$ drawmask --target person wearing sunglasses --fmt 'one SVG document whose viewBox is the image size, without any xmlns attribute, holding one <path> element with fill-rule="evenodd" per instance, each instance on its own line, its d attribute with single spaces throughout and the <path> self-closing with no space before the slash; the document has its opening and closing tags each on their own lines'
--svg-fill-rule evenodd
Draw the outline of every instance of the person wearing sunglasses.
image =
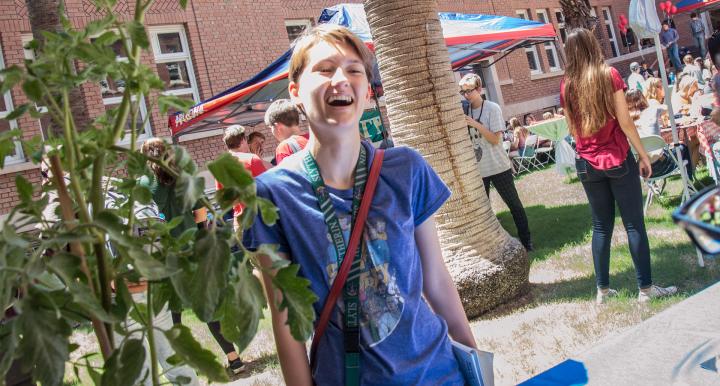
<svg viewBox="0 0 720 386">
<path fill-rule="evenodd" d="M 503 146 L 503 133 L 506 129 L 500 106 L 494 102 L 485 100 L 481 94 L 482 86 L 482 80 L 477 74 L 471 73 L 464 76 L 459 82 L 460 94 L 464 97 L 463 108 L 469 132 L 479 169 L 488 198 L 491 185 L 495 188 L 502 199 L 509 208 L 518 232 L 519 239 L 528 252 L 534 250 L 527 218 L 524 208 L 516 189 L 512 172 L 512 164 Z"/>
</svg>

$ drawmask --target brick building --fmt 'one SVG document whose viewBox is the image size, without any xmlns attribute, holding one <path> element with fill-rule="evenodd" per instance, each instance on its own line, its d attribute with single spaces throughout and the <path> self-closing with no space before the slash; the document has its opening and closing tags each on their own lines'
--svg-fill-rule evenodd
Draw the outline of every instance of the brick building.
<svg viewBox="0 0 720 386">
<path fill-rule="evenodd" d="M 166 84 L 166 92 L 200 102 L 252 76 L 287 50 L 290 41 L 317 18 L 323 8 L 334 5 L 338 1 L 318 0 L 267 0 L 261 3 L 243 0 L 190 0 L 186 10 L 180 8 L 177 0 L 156 0 L 146 18 L 152 45 L 151 51 L 143 57 L 143 62 L 156 70 Z M 559 103 L 558 90 L 564 67 L 560 42 L 558 47 L 548 44 L 517 50 L 487 68 L 477 69 L 485 79 L 487 97 L 501 104 L 506 118 L 531 113 L 540 113 L 553 110 Z M 566 34 L 558 0 L 496 0 L 487 2 L 466 0 L 439 0 L 439 11 L 492 14 L 527 18 L 552 23 L 561 38 Z M 638 51 L 637 45 L 626 47 L 616 25 L 620 14 L 627 14 L 629 0 L 591 0 L 594 10 L 600 17 L 600 33 L 608 62 L 626 74 L 629 62 L 641 59 L 642 55 L 651 62 L 655 59 L 653 47 Z M 0 67 L 19 64 L 33 53 L 23 49 L 23 44 L 32 38 L 25 0 L 0 0 Z M 7 213 L 17 202 L 13 179 L 19 172 L 33 182 L 39 182 L 39 170 L 28 162 L 18 147 L 14 156 L 8 158 L 4 169 L 0 171 L 0 214 Z M 216 130 L 179 137 L 179 142 L 188 149 L 200 167 L 224 150 L 220 132 Z M 29 138 L 41 132 L 43 123 L 26 116 L 16 121 L 1 120 L 14 106 L 27 102 L 18 88 L 0 97 L 0 130 L 20 127 L 24 137 Z M 93 118 L 120 101 L 115 85 L 110 81 L 102 84 L 86 85 L 82 90 L 87 110 Z M 67 16 L 75 26 L 80 27 L 101 16 L 89 0 L 65 0 Z M 155 109 L 143 107 L 140 119 L 150 116 L 141 138 L 170 135 L 166 118 Z M 676 16 L 681 45 L 690 45 L 688 15 Z M 118 0 L 115 13 L 130 19 L 134 2 L 130 0 Z M 265 151 L 270 155 L 276 144 L 268 130 L 261 124 L 252 129 L 265 132 L 267 138 Z"/>
</svg>

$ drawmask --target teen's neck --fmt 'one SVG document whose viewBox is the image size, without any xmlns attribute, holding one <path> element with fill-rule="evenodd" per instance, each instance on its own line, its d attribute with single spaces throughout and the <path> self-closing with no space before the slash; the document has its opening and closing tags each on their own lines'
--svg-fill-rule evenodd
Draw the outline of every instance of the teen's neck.
<svg viewBox="0 0 720 386">
<path fill-rule="evenodd" d="M 471 107 L 474 109 L 480 108 L 484 104 L 484 100 L 483 98 L 479 98 L 476 100 L 471 102 Z"/>
<path fill-rule="evenodd" d="M 335 138 L 331 141 L 325 140 L 322 143 L 312 134 L 307 146 L 317 163 L 324 182 L 327 186 L 337 189 L 349 189 L 353 187 L 355 167 L 358 159 L 361 144 L 359 138 Z"/>
</svg>

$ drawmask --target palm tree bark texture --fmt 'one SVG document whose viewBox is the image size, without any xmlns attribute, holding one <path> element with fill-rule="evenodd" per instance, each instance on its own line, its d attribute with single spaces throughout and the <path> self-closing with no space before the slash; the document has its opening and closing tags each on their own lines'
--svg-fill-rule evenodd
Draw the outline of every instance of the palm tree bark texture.
<svg viewBox="0 0 720 386">
<path fill-rule="evenodd" d="M 28 11 L 28 15 L 34 40 L 40 41 L 40 52 L 44 43 L 44 38 L 41 31 L 63 32 L 60 15 L 60 6 L 63 0 L 25 0 Z M 80 88 L 76 88 L 71 91 L 70 105 L 76 125 L 82 129 L 90 122 L 90 119 L 84 96 Z M 53 123 L 54 128 L 51 129 L 61 131 L 62 124 Z M 78 64 L 72 63 L 73 67 Z"/>
<path fill-rule="evenodd" d="M 468 317 L 475 317 L 521 294 L 528 286 L 529 262 L 524 248 L 501 227 L 486 196 L 462 111 L 457 85 L 452 74 L 450 62 L 437 13 L 437 5 L 435 0 L 365 0 L 364 5 L 372 34 L 387 104 L 387 110 L 393 137 L 396 144 L 409 146 L 418 150 L 448 185 L 453 193 L 449 200 L 436 214 L 444 259 L 457 287 Z"/>
</svg>

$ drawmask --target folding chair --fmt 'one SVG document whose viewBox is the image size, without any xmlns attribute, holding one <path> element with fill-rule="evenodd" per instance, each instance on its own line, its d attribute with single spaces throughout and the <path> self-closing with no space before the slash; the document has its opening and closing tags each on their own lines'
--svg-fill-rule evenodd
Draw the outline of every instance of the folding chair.
<svg viewBox="0 0 720 386">
<path fill-rule="evenodd" d="M 530 172 L 532 167 L 533 168 L 539 169 L 538 160 L 536 154 L 536 148 L 538 140 L 538 135 L 529 135 L 525 142 L 525 147 L 519 150 L 519 155 L 512 158 L 514 162 L 517 166 L 517 175 L 525 171 Z"/>
<path fill-rule="evenodd" d="M 538 137 L 538 146 L 535 151 L 538 154 L 544 154 L 546 158 L 545 157 L 545 162 L 540 161 L 538 156 L 538 162 L 542 165 L 546 164 L 552 161 L 554 164 L 555 160 L 554 155 L 554 151 L 555 143 L 550 140 L 550 145 L 540 147 L 539 143 L 549 139 Z"/>
<path fill-rule="evenodd" d="M 681 175 L 680 163 L 676 156 L 675 150 L 670 148 L 661 136 L 651 135 L 640 138 L 642 144 L 646 151 L 650 152 L 658 150 L 664 150 L 665 156 L 669 156 L 674 165 L 672 169 L 660 175 L 653 175 L 645 181 L 648 191 L 644 207 L 645 215 L 654 197 L 662 194 L 666 185 L 666 178 L 676 175 Z M 688 190 L 691 194 L 698 193 L 692 184 L 688 184 Z M 688 160 L 683 160 L 682 167 L 686 167 Z M 632 153 L 636 153 L 634 149 Z"/>
</svg>

